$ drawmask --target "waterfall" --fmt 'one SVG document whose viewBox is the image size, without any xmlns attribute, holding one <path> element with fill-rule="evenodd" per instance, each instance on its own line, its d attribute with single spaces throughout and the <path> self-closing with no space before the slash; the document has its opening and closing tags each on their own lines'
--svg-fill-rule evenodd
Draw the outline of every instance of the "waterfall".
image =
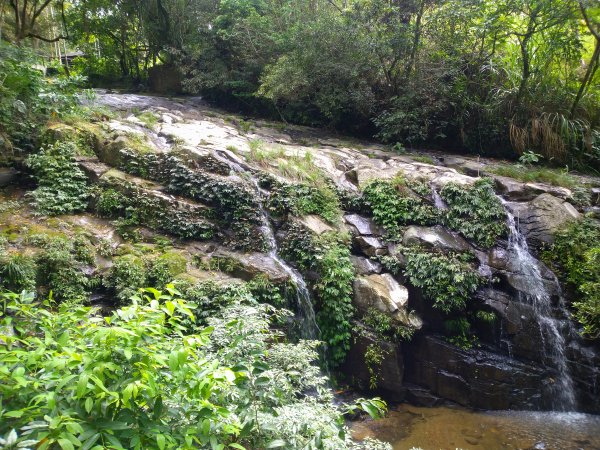
<svg viewBox="0 0 600 450">
<path fill-rule="evenodd" d="M 284 260 L 279 256 L 277 243 L 272 225 L 267 211 L 264 205 L 263 197 L 264 193 L 255 177 L 249 171 L 244 169 L 241 165 L 229 158 L 227 154 L 223 155 L 219 152 L 215 152 L 216 157 L 229 165 L 233 171 L 248 179 L 253 186 L 258 198 L 259 208 L 262 223 L 261 228 L 262 233 L 268 245 L 268 254 L 289 276 L 296 288 L 296 304 L 301 325 L 299 331 L 301 338 L 311 340 L 318 340 L 320 337 L 320 331 L 317 324 L 314 310 L 309 290 L 305 281 L 299 271 L 292 267 Z"/>
<path fill-rule="evenodd" d="M 435 187 L 432 187 L 432 196 L 434 203 L 435 208 L 442 211 L 448 209 L 448 207 L 444 200 L 443 200 L 438 192 Z"/>
<path fill-rule="evenodd" d="M 519 271 L 527 280 L 531 288 L 528 294 L 533 306 L 536 318 L 544 343 L 544 358 L 552 362 L 558 372 L 558 378 L 554 385 L 553 409 L 564 411 L 575 411 L 576 403 L 573 383 L 565 353 L 565 340 L 559 329 L 560 322 L 552 316 L 552 309 L 551 296 L 548 292 L 541 273 L 539 263 L 530 252 L 525 236 L 519 232 L 515 218 L 507 206 L 505 201 L 500 198 L 505 208 L 507 216 L 507 223 L 509 230 L 508 249 Z"/>
</svg>

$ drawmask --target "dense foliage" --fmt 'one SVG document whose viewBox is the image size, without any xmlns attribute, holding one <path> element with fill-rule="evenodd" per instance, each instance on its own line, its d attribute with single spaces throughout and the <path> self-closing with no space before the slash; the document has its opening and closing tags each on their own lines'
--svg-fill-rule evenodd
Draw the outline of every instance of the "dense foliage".
<svg viewBox="0 0 600 450">
<path fill-rule="evenodd" d="M 297 344 L 284 343 L 279 333 L 269 328 L 269 322 L 284 313 L 256 304 L 237 304 L 227 308 L 217 317 L 210 318 L 207 328 L 195 326 L 194 305 L 183 301 L 171 286 L 165 294 L 149 289 L 131 304 L 103 318 L 96 310 L 77 306 L 54 307 L 50 302 L 41 305 L 28 294 L 19 295 L 3 292 L 0 305 L 0 396 L 3 408 L 0 414 L 0 432 L 20 448 L 33 447 L 42 449 L 107 448 L 153 449 L 238 448 L 386 449 L 382 444 L 352 443 L 340 417 L 345 407 L 334 406 L 315 361 L 317 357 L 315 343 L 303 341 Z M 361 401 L 362 407 L 375 414 L 384 405 L 380 402 Z M 316 393 L 305 397 L 308 390 Z"/>
<path fill-rule="evenodd" d="M 306 184 L 289 184 L 277 183 L 273 188 L 269 200 L 269 210 L 277 215 L 285 215 L 290 214 L 296 216 L 301 216 L 310 214 L 314 214 L 319 216 L 331 223 L 336 223 L 341 215 L 339 200 L 333 189 L 326 185 L 318 186 L 313 186 Z"/>
<path fill-rule="evenodd" d="M 93 261 L 93 252 L 88 243 L 84 239 L 78 238 L 70 239 L 58 233 L 53 235 L 33 232 L 26 236 L 26 244 L 32 247 L 30 251 L 22 251 L 10 249 L 0 249 L 0 284 L 3 288 L 17 291 L 26 290 L 32 291 L 36 290 L 44 295 L 52 292 L 55 299 L 59 301 L 67 300 L 80 302 L 86 300 L 89 294 L 92 280 L 82 273 L 82 268 Z"/>
<path fill-rule="evenodd" d="M 576 299 L 572 304 L 577 319 L 583 326 L 583 333 L 590 338 L 600 338 L 600 226 L 597 221 L 587 218 L 582 221 L 574 223 L 556 234 L 554 244 L 543 253 L 544 259 L 551 264 L 562 277 L 576 292 Z"/>
<path fill-rule="evenodd" d="M 80 78 L 59 77 L 52 79 L 45 78 L 41 70 L 43 59 L 26 48 L 17 48 L 0 41 L 0 146 L 1 156 L 5 157 L 9 154 L 17 154 L 21 151 L 28 151 L 33 149 L 35 139 L 41 131 L 40 125 L 44 124 L 50 117 L 56 117 L 69 112 L 74 108 L 76 91 Z M 4 8 L 4 3 L 0 8 Z"/>
<path fill-rule="evenodd" d="M 77 153 L 77 148 L 73 143 L 59 142 L 41 149 L 38 153 L 30 155 L 26 163 L 34 173 L 38 182 L 38 188 L 32 193 L 37 209 L 44 214 L 55 215 L 66 214 L 81 211 L 87 208 L 90 192 L 87 182 L 87 177 L 78 166 L 74 159 Z"/>
<path fill-rule="evenodd" d="M 438 254 L 425 251 L 415 247 L 411 247 L 401 250 L 407 259 L 404 269 L 394 257 L 387 256 L 381 258 L 384 265 L 391 271 L 397 273 L 402 270 L 412 285 L 421 289 L 426 297 L 433 302 L 433 306 L 446 313 L 463 310 L 471 296 L 482 283 L 482 279 L 476 270 L 471 266 L 472 256 L 467 253 L 458 253 Z"/>
<path fill-rule="evenodd" d="M 445 185 L 440 192 L 441 197 L 448 204 L 448 209 L 445 213 L 444 222 L 451 228 L 460 232 L 467 238 L 472 240 L 482 247 L 491 247 L 501 237 L 506 234 L 507 229 L 505 224 L 506 216 L 504 207 L 494 192 L 491 181 L 487 179 L 479 179 L 472 186 L 466 187 L 450 183 Z"/>
<path fill-rule="evenodd" d="M 368 206 L 376 223 L 383 226 L 389 234 L 391 239 L 398 238 L 401 231 L 401 226 L 410 224 L 431 225 L 436 223 L 439 219 L 439 213 L 433 206 L 426 203 L 406 186 L 406 182 L 401 177 L 391 181 L 383 180 L 374 180 L 367 185 L 363 192 L 364 201 Z"/>
<path fill-rule="evenodd" d="M 351 329 L 351 322 L 354 311 L 352 304 L 352 281 L 354 277 L 354 272 L 350 257 L 349 245 L 343 237 L 331 231 L 320 236 L 314 236 L 300 225 L 290 225 L 286 231 L 282 248 L 282 252 L 286 257 L 295 262 L 302 271 L 306 272 L 311 271 L 317 274 L 318 278 L 312 286 L 316 297 L 317 322 L 320 328 L 322 340 L 326 343 L 330 364 L 335 366 L 341 363 L 350 347 Z"/>
<path fill-rule="evenodd" d="M 74 62 L 75 67 L 95 80 L 125 78 L 139 84 L 155 66 L 177 67 L 182 73 L 186 90 L 204 93 L 208 98 L 303 123 L 331 125 L 347 129 L 377 132 L 380 138 L 390 143 L 446 145 L 481 154 L 518 154 L 533 150 L 555 163 L 598 167 L 600 160 L 600 138 L 597 105 L 599 97 L 600 15 L 594 0 L 511 0 L 467 2 L 461 1 L 316 0 L 308 2 L 261 0 L 244 0 L 209 2 L 164 0 L 147 2 L 87 0 L 67 9 L 66 22 L 74 45 L 86 51 L 86 58 Z"/>
</svg>

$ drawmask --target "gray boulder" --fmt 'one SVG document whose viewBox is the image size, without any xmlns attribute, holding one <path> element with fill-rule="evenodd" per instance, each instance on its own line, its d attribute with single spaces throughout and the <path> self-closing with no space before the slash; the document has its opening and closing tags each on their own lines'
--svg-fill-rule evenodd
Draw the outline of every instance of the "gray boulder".
<svg viewBox="0 0 600 450">
<path fill-rule="evenodd" d="M 521 230 L 529 240 L 537 241 L 537 243 L 552 243 L 554 233 L 572 221 L 577 220 L 581 217 L 579 212 L 569 203 L 547 193 L 538 196 L 529 203 L 524 203 L 510 204 Z"/>
<path fill-rule="evenodd" d="M 435 248 L 443 250 L 468 251 L 471 247 L 465 239 L 454 235 L 440 226 L 429 227 L 409 226 L 403 236 L 403 245 L 422 245 L 429 248 Z"/>
<path fill-rule="evenodd" d="M 370 257 L 386 255 L 388 251 L 386 246 L 378 238 L 365 236 L 359 236 L 354 239 L 355 245 L 361 252 Z"/>
</svg>

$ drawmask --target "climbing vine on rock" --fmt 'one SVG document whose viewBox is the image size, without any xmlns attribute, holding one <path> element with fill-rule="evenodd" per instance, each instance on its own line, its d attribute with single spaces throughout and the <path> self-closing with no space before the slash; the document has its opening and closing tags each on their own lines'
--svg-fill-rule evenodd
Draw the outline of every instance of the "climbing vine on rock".
<svg viewBox="0 0 600 450">
<path fill-rule="evenodd" d="M 206 171 L 202 169 L 189 167 L 184 160 L 172 155 L 143 154 L 127 149 L 120 151 L 122 161 L 119 167 L 128 173 L 150 179 L 165 185 L 169 193 L 183 196 L 213 207 L 218 211 L 216 218 L 225 231 L 229 231 L 231 244 L 236 248 L 262 251 L 266 249 L 266 243 L 262 234 L 256 232 L 261 224 L 260 209 L 256 199 L 256 193 L 243 184 Z"/>
<path fill-rule="evenodd" d="M 316 237 L 299 225 L 292 225 L 287 228 L 282 251 L 287 258 L 295 262 L 302 271 L 310 271 L 318 274 L 318 279 L 312 285 L 317 302 L 317 320 L 321 333 L 322 340 L 327 344 L 331 363 L 334 367 L 341 363 L 350 347 L 351 327 L 351 322 L 354 312 L 352 304 L 352 281 L 354 277 L 354 270 L 351 262 L 349 245 L 344 236 L 331 232 Z"/>
<path fill-rule="evenodd" d="M 133 184 L 120 179 L 109 179 L 103 180 L 108 187 L 101 191 L 96 202 L 96 208 L 99 214 L 105 217 L 114 217 L 119 219 L 122 226 L 147 226 L 173 235 L 183 239 L 207 240 L 213 238 L 215 231 L 213 225 L 206 220 L 208 213 L 207 209 L 199 206 L 188 205 L 184 208 L 180 208 L 175 202 L 166 197 L 159 197 L 151 195 Z"/>
<path fill-rule="evenodd" d="M 464 309 L 468 300 L 483 282 L 482 277 L 472 268 L 472 255 L 465 253 L 449 253 L 445 254 L 428 252 L 418 248 L 403 248 L 402 253 L 406 258 L 404 272 L 413 286 L 421 288 L 425 296 L 433 302 L 433 306 L 447 313 L 456 310 Z M 382 263 L 392 271 L 398 273 L 402 266 L 394 257 L 382 258 Z"/>
<path fill-rule="evenodd" d="M 476 180 L 472 186 L 467 187 L 452 183 L 446 184 L 439 193 L 449 207 L 445 214 L 445 225 L 461 233 L 467 238 L 472 240 L 479 245 L 486 248 L 493 246 L 499 238 L 505 235 L 507 231 L 505 210 L 501 202 L 495 195 L 491 180 L 487 179 Z"/>
<path fill-rule="evenodd" d="M 27 166 L 32 170 L 38 182 L 38 187 L 32 194 L 37 210 L 43 214 L 54 215 L 67 214 L 84 210 L 87 208 L 90 192 L 87 182 L 87 178 L 74 160 L 77 149 L 75 144 L 66 142 L 58 142 L 41 149 L 38 153 L 30 155 L 26 162 Z"/>
<path fill-rule="evenodd" d="M 340 202 L 336 193 L 333 189 L 326 185 L 312 186 L 305 184 L 296 184 L 274 183 L 272 187 L 272 191 L 269 201 L 269 207 L 270 211 L 279 216 L 290 214 L 300 216 L 311 214 L 317 215 L 330 223 L 336 223 L 341 215 Z"/>
<path fill-rule="evenodd" d="M 364 200 L 370 209 L 376 223 L 384 227 L 391 238 L 399 238 L 402 226 L 411 224 L 430 225 L 437 223 L 439 214 L 434 207 L 426 203 L 409 189 L 403 179 L 398 178 L 394 180 L 374 180 L 365 187 L 363 194 Z"/>
<path fill-rule="evenodd" d="M 592 338 L 600 338 L 600 223 L 592 218 L 586 218 L 582 221 L 573 223 L 556 234 L 554 244 L 543 252 L 543 259 L 554 268 L 557 273 L 577 292 L 577 300 L 572 303 L 577 320 L 583 325 L 583 335 Z"/>
</svg>

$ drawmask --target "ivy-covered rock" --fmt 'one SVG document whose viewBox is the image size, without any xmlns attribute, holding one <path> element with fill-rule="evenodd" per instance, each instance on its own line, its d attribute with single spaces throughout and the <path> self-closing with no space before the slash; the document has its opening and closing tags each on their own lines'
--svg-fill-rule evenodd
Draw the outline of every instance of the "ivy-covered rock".
<svg viewBox="0 0 600 450">
<path fill-rule="evenodd" d="M 450 183 L 445 185 L 439 193 L 448 206 L 444 220 L 445 224 L 454 230 L 458 231 L 464 236 L 482 247 L 488 248 L 494 245 L 496 241 L 507 233 L 505 208 L 494 192 L 492 182 L 488 179 L 479 179 L 471 186 L 466 186 Z"/>
<path fill-rule="evenodd" d="M 74 160 L 78 150 L 75 144 L 66 142 L 58 142 L 41 149 L 38 153 L 30 155 L 26 162 L 27 166 L 33 171 L 38 183 L 37 189 L 31 193 L 38 210 L 43 214 L 54 215 L 66 214 L 86 210 L 90 196 L 90 192 L 86 176 Z"/>
<path fill-rule="evenodd" d="M 439 221 L 439 213 L 434 207 L 426 203 L 406 186 L 406 182 L 402 179 L 397 178 L 393 180 L 374 180 L 367 185 L 363 192 L 364 199 L 371 211 L 375 222 L 385 228 L 390 238 L 395 239 L 399 238 L 402 226 L 414 224 L 425 225 L 433 225 Z"/>
</svg>

